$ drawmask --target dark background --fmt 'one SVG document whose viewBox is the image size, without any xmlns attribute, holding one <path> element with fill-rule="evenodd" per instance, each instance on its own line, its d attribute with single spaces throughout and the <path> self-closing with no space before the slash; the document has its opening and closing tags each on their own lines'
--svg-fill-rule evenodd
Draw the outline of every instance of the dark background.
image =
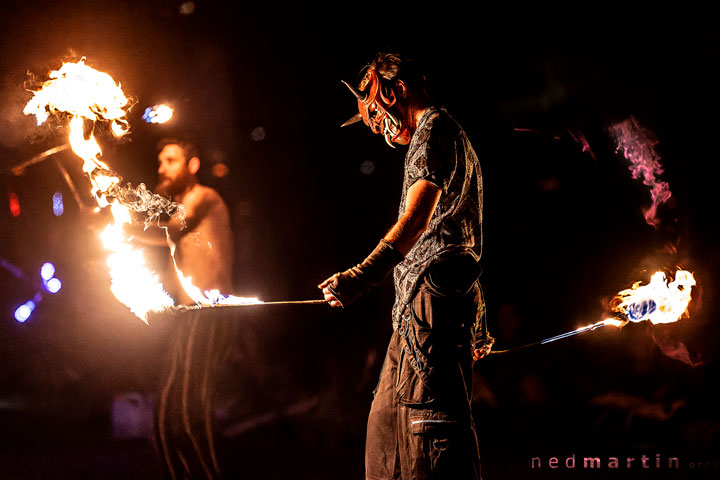
<svg viewBox="0 0 720 480">
<path fill-rule="evenodd" d="M 136 102 L 129 115 L 131 134 L 120 142 L 101 137 L 105 161 L 133 183 L 155 184 L 155 142 L 165 135 L 190 134 L 201 146 L 204 182 L 220 191 L 230 208 L 236 240 L 235 293 L 270 300 L 319 298 L 316 283 L 364 258 L 397 217 L 404 148 L 391 149 L 360 124 L 340 130 L 339 125 L 355 113 L 355 103 L 339 80 L 356 80 L 358 71 L 381 49 L 402 49 L 427 66 L 430 92 L 465 128 L 482 162 L 485 185 L 483 277 L 490 329 L 503 350 L 601 320 L 610 297 L 656 270 L 679 266 L 694 272 L 698 281 L 689 318 L 665 327 L 634 323 L 620 330 L 608 328 L 549 345 L 488 358 L 476 364 L 474 401 L 486 478 L 713 478 L 720 460 L 715 279 L 718 265 L 716 200 L 718 106 L 718 12 L 713 9 L 642 9 L 605 3 L 582 10 L 545 7 L 471 8 L 451 3 L 407 13 L 400 4 L 328 9 L 194 2 L 192 12 L 178 0 L 152 2 L 6 2 L 0 11 L 0 189 L 18 196 L 22 213 L 15 219 L 6 206 L 1 209 L 0 256 L 8 267 L 0 270 L 0 478 L 161 478 L 155 444 L 148 438 L 122 439 L 111 409 L 131 392 L 150 403 L 159 381 L 171 319 L 145 326 L 113 298 L 95 231 L 100 220 L 79 210 L 54 162 L 62 161 L 83 193 L 86 186 L 73 155 L 66 151 L 13 176 L 9 168 L 67 140 L 62 128 L 35 125 L 21 110 L 31 95 L 23 88 L 30 72 L 42 79 L 64 61 L 86 56 L 88 64 L 111 75 Z M 216 413 L 226 425 L 219 448 L 228 478 L 362 479 L 365 420 L 389 335 L 393 285 L 388 283 L 341 312 L 321 306 L 253 307 L 229 320 L 240 323 L 234 384 Z M 607 128 L 632 116 L 654 133 L 673 197 L 660 211 L 660 227 L 646 225 L 641 212 L 650 202 L 649 189 L 630 176 L 627 162 L 616 150 Z M 596 472 L 581 469 L 583 456 L 641 457 L 680 457 L 681 470 L 635 468 Z M 12 318 L 15 308 L 40 291 L 38 270 L 45 260 L 55 263 L 64 288 L 55 296 L 47 294 L 24 325 Z M 166 125 L 149 125 L 141 119 L 145 107 L 164 101 L 176 107 L 174 119 Z M 548 458 L 578 456 L 577 468 L 548 469 Z M 657 344 L 686 347 L 692 363 L 669 357 Z M 58 190 L 65 196 L 65 214 L 54 217 L 51 197 Z M 213 177 L 210 166 L 221 163 L 230 169 L 224 178 Z M 592 154 L 572 139 L 580 132 L 588 139 Z M 531 469 L 531 457 L 542 457 L 542 468 Z"/>
</svg>

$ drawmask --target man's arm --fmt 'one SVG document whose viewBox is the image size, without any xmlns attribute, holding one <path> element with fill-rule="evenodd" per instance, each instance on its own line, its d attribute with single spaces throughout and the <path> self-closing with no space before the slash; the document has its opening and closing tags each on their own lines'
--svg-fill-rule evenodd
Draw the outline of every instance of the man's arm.
<svg viewBox="0 0 720 480">
<path fill-rule="evenodd" d="M 409 188 L 406 199 L 406 211 L 386 235 L 384 239 L 391 244 L 404 256 L 411 250 L 429 224 L 441 195 L 442 191 L 440 188 L 426 180 L 420 179 Z"/>
<path fill-rule="evenodd" d="M 126 236 L 132 237 L 132 240 L 144 245 L 151 246 L 162 246 L 167 247 L 168 245 L 166 230 L 160 226 L 151 226 L 146 230 L 143 225 L 127 224 L 123 228 Z"/>
<path fill-rule="evenodd" d="M 405 212 L 385 236 L 383 240 L 388 243 L 403 257 L 411 250 L 429 224 L 441 195 L 442 190 L 428 181 L 420 179 L 408 189 Z M 343 275 L 347 275 L 349 271 L 333 275 L 317 286 L 322 289 L 326 301 L 332 306 L 337 307 L 343 306 L 342 302 L 337 298 L 336 293 L 339 297 L 337 278 L 340 279 Z M 350 290 L 355 285 L 364 291 L 367 286 L 361 281 L 350 282 Z M 347 296 L 353 299 L 360 293 L 352 292 Z M 366 264 L 373 254 L 364 263 L 358 266 L 362 271 L 362 266 Z"/>
</svg>

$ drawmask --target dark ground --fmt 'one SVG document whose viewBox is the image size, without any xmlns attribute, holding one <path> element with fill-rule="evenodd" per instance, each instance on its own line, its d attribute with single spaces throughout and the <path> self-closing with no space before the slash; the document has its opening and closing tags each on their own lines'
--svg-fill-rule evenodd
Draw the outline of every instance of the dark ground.
<svg viewBox="0 0 720 480">
<path fill-rule="evenodd" d="M 690 317 L 672 325 L 611 327 L 556 343 L 483 360 L 476 366 L 474 399 L 486 479 L 625 478 L 718 478 L 720 415 L 715 387 L 718 379 L 715 287 L 719 256 L 716 206 L 718 97 L 718 12 L 712 9 L 627 10 L 607 4 L 587 12 L 520 8 L 475 12 L 451 3 L 407 17 L 394 28 L 349 10 L 237 11 L 216 2 L 196 2 L 193 14 L 181 15 L 177 1 L 127 2 L 9 2 L 1 22 L 0 160 L 2 191 L 18 195 L 23 212 L 15 219 L 5 207 L 0 212 L 0 258 L 22 270 L 20 277 L 0 268 L 0 478 L 162 478 L 158 455 L 150 438 L 118 438 L 112 402 L 133 391 L 149 402 L 160 378 L 172 319 L 143 325 L 112 298 L 91 218 L 79 211 L 52 160 L 13 176 L 8 168 L 64 141 L 64 133 L 36 126 L 20 112 L 29 95 L 22 87 L 28 71 L 42 76 L 66 57 L 87 55 L 88 63 L 111 74 L 137 102 L 130 115 L 132 131 L 127 142 L 104 141 L 104 158 L 130 182 L 154 184 L 154 142 L 163 135 L 190 131 L 199 139 L 206 164 L 226 163 L 231 173 L 221 179 L 204 172 L 204 180 L 223 194 L 231 208 L 237 244 L 235 293 L 270 300 L 319 298 L 315 285 L 332 272 L 347 268 L 367 254 L 396 217 L 404 149 L 392 150 L 361 126 L 340 130 L 337 126 L 354 113 L 354 104 L 339 79 L 351 80 L 378 48 L 407 49 L 428 66 L 431 92 L 465 128 L 482 161 L 485 184 L 483 279 L 490 327 L 499 348 L 509 348 L 599 321 L 611 296 L 657 269 L 683 266 L 698 278 Z M 217 417 L 222 429 L 219 451 L 227 478 L 362 479 L 365 419 L 388 337 L 392 287 L 388 282 L 347 310 L 333 311 L 322 306 L 254 307 L 225 320 L 240 323 L 235 352 L 223 373 Z M 616 153 L 606 128 L 631 116 L 654 132 L 673 198 L 662 209 L 659 229 L 646 225 L 640 209 L 649 203 L 648 189 L 629 175 L 626 160 Z M 65 288 L 55 296 L 46 295 L 27 323 L 15 322 L 12 311 L 37 291 L 36 273 L 43 261 L 54 261 Z M 145 107 L 164 100 L 176 106 L 176 120 L 165 126 L 147 125 L 140 118 Z M 696 366 L 662 354 L 661 341 L 685 344 Z M 64 192 L 66 213 L 54 218 L 49 202 L 55 191 Z M 605 467 L 598 471 L 582 468 L 584 457 L 600 457 Z M 57 155 L 82 185 L 73 155 Z M 593 156 L 572 138 L 580 131 L 588 139 Z M 619 457 L 622 468 L 607 469 L 608 458 Z M 670 457 L 678 457 L 679 469 L 665 467 Z M 647 455 L 652 468 L 642 469 L 640 456 Z"/>
</svg>

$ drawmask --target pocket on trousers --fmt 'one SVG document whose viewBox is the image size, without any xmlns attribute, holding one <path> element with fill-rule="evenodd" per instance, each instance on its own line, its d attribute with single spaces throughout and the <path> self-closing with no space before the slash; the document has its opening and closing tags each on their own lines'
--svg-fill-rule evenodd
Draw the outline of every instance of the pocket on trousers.
<svg viewBox="0 0 720 480">
<path fill-rule="evenodd" d="M 446 413 L 427 410 L 419 410 L 418 413 L 410 416 L 408 428 L 410 447 L 413 463 L 418 467 L 417 478 L 452 478 L 459 465 L 456 465 L 456 458 L 461 427 L 459 422 L 448 417 Z M 430 477 L 424 477 L 429 473 Z"/>
</svg>

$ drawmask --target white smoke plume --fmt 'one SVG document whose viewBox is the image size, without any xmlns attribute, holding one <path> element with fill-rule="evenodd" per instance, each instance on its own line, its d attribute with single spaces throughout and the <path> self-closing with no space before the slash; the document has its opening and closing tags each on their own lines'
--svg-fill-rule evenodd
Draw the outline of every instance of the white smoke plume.
<svg viewBox="0 0 720 480">
<path fill-rule="evenodd" d="M 163 215 L 176 219 L 180 224 L 181 228 L 185 229 L 185 210 L 183 205 L 164 197 L 154 193 L 146 188 L 145 184 L 141 183 L 135 188 L 128 182 L 124 187 L 117 184 L 112 185 L 106 193 L 118 201 L 123 206 L 135 212 L 144 214 L 144 225 L 146 229 L 154 224 L 158 224 Z"/>
</svg>

